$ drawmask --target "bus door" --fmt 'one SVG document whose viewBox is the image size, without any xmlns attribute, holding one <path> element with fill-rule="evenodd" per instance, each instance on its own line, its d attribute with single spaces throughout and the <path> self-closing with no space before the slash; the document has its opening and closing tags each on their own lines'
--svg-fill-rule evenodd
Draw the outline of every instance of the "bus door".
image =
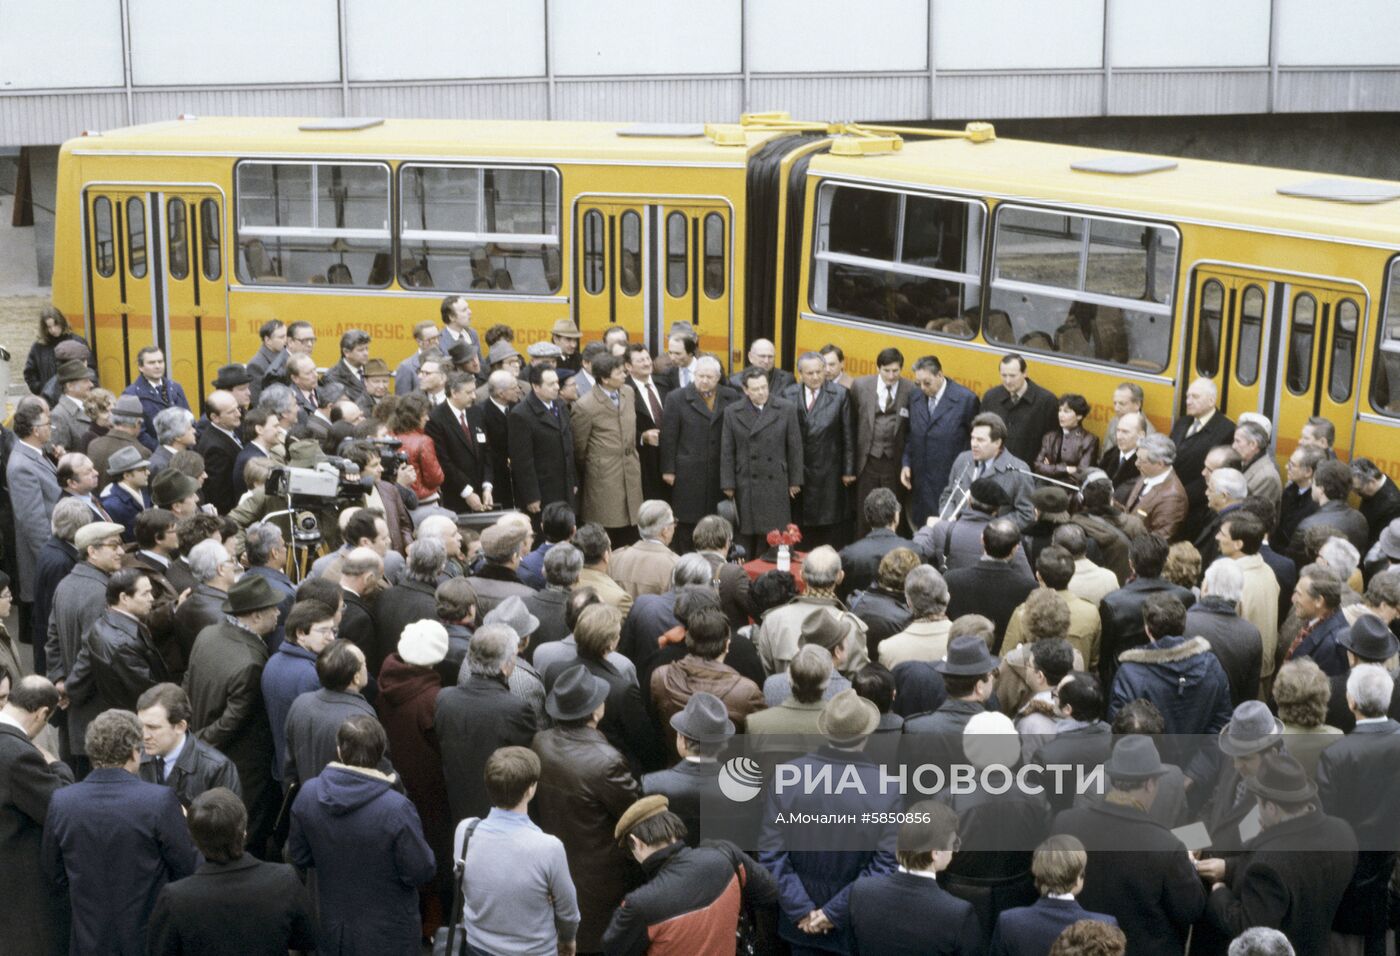
<svg viewBox="0 0 1400 956">
<path fill-rule="evenodd" d="M 1313 414 L 1327 417 L 1337 428 L 1337 447 L 1350 447 L 1359 334 L 1368 300 L 1363 288 L 1346 283 L 1222 266 L 1197 268 L 1194 286 L 1192 351 L 1188 378 L 1205 377 L 1217 383 L 1221 410 L 1233 420 L 1246 412 L 1258 412 L 1274 423 L 1275 451 L 1281 459 L 1292 453 L 1303 425 Z"/>
<path fill-rule="evenodd" d="M 1335 448 L 1344 455 L 1351 448 L 1354 433 L 1359 342 L 1371 300 L 1362 286 L 1300 278 L 1279 283 L 1282 319 L 1269 351 L 1269 372 L 1278 382 L 1272 386 L 1278 398 L 1277 413 L 1268 415 L 1274 422 L 1279 456 L 1290 454 L 1309 416 L 1326 417 L 1336 428 Z"/>
<path fill-rule="evenodd" d="M 167 357 L 172 377 L 197 387 L 199 395 L 207 395 L 219 367 L 231 361 L 223 257 L 223 222 L 221 197 L 217 191 L 208 188 L 170 187 L 161 193 L 165 274 L 165 322 L 169 351 Z"/>
<path fill-rule="evenodd" d="M 102 382 L 118 392 L 136 377 L 135 360 L 137 350 L 148 342 L 160 344 L 156 320 L 158 311 L 151 269 L 151 192 L 125 187 L 91 187 L 86 191 L 85 204 L 87 231 L 86 249 L 90 338 Z"/>
<path fill-rule="evenodd" d="M 689 321 L 701 335 L 703 348 L 729 349 L 733 265 L 732 213 L 723 201 L 674 197 L 581 197 L 576 203 L 575 246 L 577 256 L 575 297 L 578 304 L 578 322 L 585 334 L 598 333 L 612 323 L 626 327 L 634 340 L 645 341 L 654 351 L 665 348 L 664 337 L 673 321 Z"/>
<path fill-rule="evenodd" d="M 121 389 L 137 376 L 136 357 L 141 347 L 154 344 L 165 353 L 170 376 L 199 387 L 200 392 L 229 355 L 226 299 L 222 277 L 222 204 L 216 189 L 202 188 L 150 186 L 91 186 L 85 192 L 89 316 L 100 376 L 105 384 Z"/>
</svg>

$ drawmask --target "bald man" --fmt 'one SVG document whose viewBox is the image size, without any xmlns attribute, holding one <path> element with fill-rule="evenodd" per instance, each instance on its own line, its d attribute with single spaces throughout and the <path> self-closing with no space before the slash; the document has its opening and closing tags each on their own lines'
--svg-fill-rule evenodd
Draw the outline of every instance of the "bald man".
<svg viewBox="0 0 1400 956">
<path fill-rule="evenodd" d="M 206 408 L 209 425 L 199 439 L 195 449 L 205 458 L 207 477 L 202 489 L 207 502 L 213 505 L 220 514 L 227 514 L 233 510 L 239 499 L 238 483 L 234 479 L 234 471 L 237 459 L 243 448 L 242 431 L 242 411 L 237 399 L 230 391 L 216 390 L 210 394 L 206 402 Z"/>
<path fill-rule="evenodd" d="M 786 387 L 795 383 L 796 379 L 792 373 L 776 367 L 776 352 L 774 343 L 766 339 L 757 339 L 751 344 L 747 358 L 748 366 L 760 368 L 764 370 L 769 383 L 769 395 L 779 396 Z M 731 376 L 730 385 L 743 392 L 742 375 L 743 369 L 739 369 Z"/>
</svg>

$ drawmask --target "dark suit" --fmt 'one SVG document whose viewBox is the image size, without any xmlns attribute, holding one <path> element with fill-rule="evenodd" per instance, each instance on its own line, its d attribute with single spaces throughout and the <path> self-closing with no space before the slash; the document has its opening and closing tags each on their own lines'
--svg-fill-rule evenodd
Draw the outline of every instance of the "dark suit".
<svg viewBox="0 0 1400 956">
<path fill-rule="evenodd" d="M 1107 474 L 1114 488 L 1114 498 L 1121 503 L 1125 503 L 1132 486 L 1140 476 L 1136 451 L 1125 461 L 1115 443 L 1104 453 L 1099 463 L 1099 468 Z"/>
<path fill-rule="evenodd" d="M 770 396 L 775 396 L 784 389 L 796 381 L 795 375 L 776 366 L 767 372 Z M 729 385 L 743 393 L 744 389 L 742 379 L 742 373 L 748 366 L 747 361 L 740 370 L 733 373 L 728 380 Z"/>
<path fill-rule="evenodd" d="M 734 491 L 739 520 L 736 535 L 766 535 L 769 530 L 786 527 L 793 519 L 788 488 L 804 484 L 804 460 L 801 428 L 796 407 L 771 397 L 760 414 L 748 399 L 730 405 L 724 413 L 720 476 L 721 488 Z"/>
<path fill-rule="evenodd" d="M 1104 802 L 1065 811 L 1056 816 L 1051 832 L 1077 836 L 1089 852 L 1084 887 L 1077 901 L 1089 910 L 1114 916 L 1131 943 L 1134 956 L 1179 956 L 1184 950 L 1188 929 L 1204 910 L 1206 899 L 1205 889 L 1180 841 L 1138 808 Z M 1134 852 L 1121 852 L 1129 846 Z"/>
<path fill-rule="evenodd" d="M 345 386 L 345 398 L 354 402 L 362 408 L 367 414 L 373 410 L 373 403 L 368 394 L 363 377 L 363 370 L 352 369 L 343 358 L 329 369 L 324 377 L 327 382 L 333 381 Z"/>
<path fill-rule="evenodd" d="M 462 496 L 463 489 L 470 485 L 476 494 L 482 495 L 484 483 L 494 483 L 491 455 L 484 424 L 484 408 L 476 405 L 465 410 L 469 429 L 464 428 L 449 400 L 432 407 L 425 432 L 433 441 L 444 478 L 440 489 L 442 505 L 462 514 L 471 510 Z"/>
<path fill-rule="evenodd" d="M 1393 719 L 1356 725 L 1353 731 L 1322 750 L 1317 766 L 1318 797 L 1323 811 L 1350 824 L 1361 850 L 1357 865 L 1332 927 L 1339 933 L 1361 935 L 1383 935 L 1387 927 L 1388 885 L 1400 845 L 1400 817 L 1393 811 L 1400 797 L 1400 723 Z"/>
<path fill-rule="evenodd" d="M 911 549 L 926 562 L 934 552 L 936 535 L 929 533 L 916 535 L 916 540 L 912 541 L 899 535 L 889 528 L 875 528 L 859 540 L 848 545 L 840 551 L 841 565 L 844 574 L 838 594 L 843 599 L 851 592 L 868 588 L 878 581 L 879 564 L 890 551 L 901 547 Z"/>
<path fill-rule="evenodd" d="M 1211 923 L 1231 939 L 1253 925 L 1279 929 L 1300 953 L 1327 953 L 1330 930 L 1357 862 L 1357 841 L 1349 826 L 1342 820 L 1315 810 L 1269 827 L 1246 844 L 1246 856 L 1227 862 L 1226 889 L 1210 892 L 1207 909 Z"/>
<path fill-rule="evenodd" d="M 196 447 L 197 451 L 204 456 L 207 475 L 202 491 L 204 499 L 216 508 L 220 514 L 227 514 L 237 505 L 238 496 L 234 480 L 234 466 L 242 450 L 242 445 L 216 427 L 210 427 L 205 430 Z"/>
<path fill-rule="evenodd" d="M 555 399 L 553 414 L 532 391 L 511 409 L 508 435 L 511 471 L 516 504 L 521 509 L 537 501 L 541 507 L 557 500 L 565 503 L 575 508 L 575 492 L 578 482 L 569 412 L 562 400 Z"/>
<path fill-rule="evenodd" d="M 951 620 L 968 613 L 982 614 L 992 621 L 995 631 L 994 654 L 999 649 L 1012 613 L 1037 586 L 1036 580 L 1011 561 L 1002 561 L 984 557 L 975 566 L 949 571 L 945 577 L 951 597 L 946 616 Z"/>
<path fill-rule="evenodd" d="M 550 690 L 561 673 L 578 664 L 583 664 L 591 674 L 606 681 L 610 687 L 603 717 L 597 728 L 626 759 L 636 775 L 658 769 L 665 765 L 666 751 L 649 716 L 645 702 L 638 685 L 624 676 L 611 663 L 581 656 L 576 659 L 555 662 L 542 677 L 546 691 Z"/>
<path fill-rule="evenodd" d="M 121 394 L 126 395 L 134 395 L 141 401 L 143 409 L 143 423 L 140 439 L 141 443 L 153 452 L 157 447 L 157 439 L 154 431 L 153 420 L 159 412 L 171 407 L 181 407 L 189 410 L 190 406 L 182 386 L 168 377 L 163 380 L 159 389 L 154 386 L 143 376 L 138 376 Z"/>
<path fill-rule="evenodd" d="M 493 498 L 499 508 L 512 508 L 515 502 L 510 464 L 510 449 L 508 439 L 508 412 L 502 412 L 495 403 L 487 399 L 481 407 L 482 424 L 487 440 L 486 447 L 494 480 Z"/>
<path fill-rule="evenodd" d="M 1111 687 L 1118 668 L 1118 656 L 1124 651 L 1147 643 L 1141 612 L 1147 599 L 1153 595 L 1166 594 L 1176 596 L 1188 609 L 1196 602 L 1192 592 L 1159 578 L 1137 578 L 1105 596 L 1100 603 L 1101 635 L 1099 670 L 1102 686 L 1106 689 Z"/>
<path fill-rule="evenodd" d="M 1349 665 L 1345 650 L 1337 642 L 1337 638 L 1348 631 L 1350 626 L 1341 611 L 1337 610 L 1316 623 L 1307 636 L 1295 649 L 1283 648 L 1287 660 L 1309 657 L 1328 675 L 1335 676 L 1348 673 Z"/>
<path fill-rule="evenodd" d="M 375 602 L 373 615 L 375 622 L 376 639 L 373 654 L 366 657 L 370 673 L 378 674 L 386 657 L 397 649 L 399 638 L 406 626 L 420 620 L 436 621 L 435 585 L 405 577 L 399 583 L 380 593 Z"/>
<path fill-rule="evenodd" d="M 1092 920 L 1114 926 L 1119 925 L 1112 915 L 1088 912 L 1075 900 L 1054 899 L 1043 897 L 1030 906 L 1003 911 L 998 918 L 988 956 L 1028 956 L 1048 952 L 1055 941 L 1066 928 L 1079 920 Z"/>
<path fill-rule="evenodd" d="M 1187 432 L 1195 421 L 1191 416 L 1183 416 L 1174 423 L 1170 436 L 1176 447 L 1176 455 L 1173 467 L 1186 492 L 1189 505 L 1183 535 L 1187 540 L 1193 538 L 1206 516 L 1206 486 L 1202 473 L 1206 456 L 1213 447 L 1232 444 L 1236 424 L 1217 409 L 1207 423 L 1195 434 L 1188 438 Z"/>
<path fill-rule="evenodd" d="M 929 413 L 929 399 L 920 391 L 912 391 L 909 401 L 909 429 L 903 457 L 903 466 L 911 468 L 913 485 L 910 504 L 910 516 L 915 527 L 922 526 L 928 516 L 939 514 L 940 500 L 947 486 L 955 460 L 969 447 L 972 420 L 979 412 L 979 401 L 973 392 L 949 378 L 933 413 Z"/>
<path fill-rule="evenodd" d="M 957 897 L 941 887 L 936 880 L 905 872 L 864 876 L 855 882 L 849 893 L 849 923 L 853 945 L 850 952 L 883 956 L 920 956 L 933 953 L 973 954 L 982 953 L 984 940 L 973 904 Z"/>
<path fill-rule="evenodd" d="M 1303 537 L 1308 529 L 1315 526 L 1330 526 L 1340 533 L 1365 556 L 1369 546 L 1368 540 L 1369 530 L 1366 520 L 1359 511 L 1349 506 L 1346 501 L 1327 501 L 1319 506 L 1315 512 L 1300 521 L 1296 530 L 1292 548 L 1296 557 L 1301 558 Z"/>
<path fill-rule="evenodd" d="M 855 477 L 852 416 L 847 389 L 825 381 L 818 391 L 811 409 L 807 408 L 807 390 L 804 384 L 796 383 L 787 387 L 781 397 L 796 407 L 802 432 L 804 470 L 802 490 L 797 502 L 800 517 L 798 523 L 805 530 L 845 524 L 849 516 L 849 501 L 842 479 L 847 476 Z M 809 549 L 820 542 L 808 544 Z"/>
<path fill-rule="evenodd" d="M 636 415 L 636 430 L 644 500 L 670 500 L 671 490 L 661 479 L 662 472 L 659 446 L 653 446 L 641 442 L 641 433 L 653 429 L 662 429 L 665 420 L 664 405 L 669 391 L 658 377 L 653 375 L 651 382 L 657 393 L 657 399 L 662 408 L 662 416 L 659 422 L 653 414 L 643 388 L 636 379 L 629 376 L 626 383 L 633 390 Z"/>
<path fill-rule="evenodd" d="M 57 790 L 74 782 L 72 772 L 63 762 L 47 763 L 28 737 L 12 724 L 0 723 L 0 893 L 5 903 L 0 908 L 0 935 L 6 951 L 14 956 L 44 956 L 63 951 L 68 935 L 67 899 L 36 876 L 41 872 L 41 839 L 51 800 Z"/>
<path fill-rule="evenodd" d="M 1202 636 L 1210 643 L 1212 651 L 1220 661 L 1230 683 L 1232 706 L 1237 706 L 1244 701 L 1258 698 L 1261 673 L 1263 644 L 1257 626 L 1239 616 L 1234 603 L 1215 596 L 1206 596 L 1190 608 L 1187 614 L 1183 637 Z"/>
<path fill-rule="evenodd" d="M 661 794 L 668 798 L 670 810 L 685 822 L 687 832 L 686 843 L 691 846 L 698 845 L 701 829 L 702 804 L 706 811 L 722 806 L 716 798 L 720 795 L 718 780 L 721 764 L 717 761 L 695 761 L 683 759 L 672 767 L 643 775 L 641 782 L 642 790 L 645 795 Z"/>
<path fill-rule="evenodd" d="M 343 611 L 338 636 L 352 642 L 365 654 L 367 661 L 372 659 L 377 655 L 378 639 L 376 621 L 372 605 L 361 596 L 342 588 L 341 594 Z M 370 674 L 372 685 L 377 675 L 377 670 L 371 670 Z"/>
<path fill-rule="evenodd" d="M 174 791 L 143 782 L 122 768 L 97 768 L 83 782 L 59 790 L 51 797 L 42 846 L 44 867 L 51 881 L 68 889 L 72 905 L 71 951 L 76 954 L 138 954 L 146 952 L 146 925 L 158 893 L 168 883 L 194 873 L 198 856 Z"/>
<path fill-rule="evenodd" d="M 901 378 L 896 382 L 892 403 L 884 413 L 880 411 L 881 377 L 877 374 L 863 376 L 854 380 L 850 387 L 855 438 L 855 454 L 854 465 L 857 476 L 855 499 L 858 534 L 869 530 L 864 518 L 863 503 L 871 492 L 882 487 L 893 491 L 901 501 L 905 500 L 906 492 L 899 480 L 909 429 L 909 404 L 918 391 L 907 379 Z"/>
<path fill-rule="evenodd" d="M 666 394 L 659 450 L 661 474 L 675 474 L 675 483 L 670 492 L 670 499 L 677 521 L 692 525 L 714 512 L 717 505 L 724 497 L 720 482 L 720 471 L 724 413 L 728 407 L 744 399 L 725 385 L 716 386 L 714 412 L 710 411 L 700 393 L 692 385 Z"/>
<path fill-rule="evenodd" d="M 194 584 L 189 596 L 179 605 L 174 614 L 175 630 L 182 660 L 187 665 L 196 639 L 204 628 L 221 623 L 226 619 L 221 605 L 227 598 L 227 593 L 204 583 Z M 172 570 L 177 566 L 172 561 Z M 172 581 L 172 586 L 180 587 Z"/>
<path fill-rule="evenodd" d="M 238 454 L 234 461 L 231 478 L 235 503 L 248 488 L 244 479 L 244 471 L 248 462 L 255 458 L 268 457 L 266 451 L 250 441 L 245 444 Z"/>
<path fill-rule="evenodd" d="M 202 862 L 192 875 L 167 885 L 157 897 L 148 932 L 150 956 L 180 956 L 197 953 L 201 956 L 284 956 L 289 949 L 310 950 L 316 946 L 315 929 L 308 893 L 292 866 L 261 861 L 247 854 L 231 863 Z"/>
<path fill-rule="evenodd" d="M 1271 546 L 1281 554 L 1292 552 L 1295 543 L 1293 539 L 1299 524 L 1317 510 L 1318 506 L 1311 493 L 1311 486 L 1307 489 L 1300 489 L 1291 482 L 1284 485 L 1280 499 L 1279 518 L 1276 531 L 1269 534 Z"/>
<path fill-rule="evenodd" d="M 189 733 L 173 767 L 168 766 L 165 778 L 159 780 L 154 755 L 144 754 L 138 771 L 140 778 L 148 782 L 164 785 L 174 790 L 182 806 L 188 809 L 196 797 L 210 789 L 223 787 L 242 797 L 242 788 L 236 767 L 224 754 Z"/>
<path fill-rule="evenodd" d="M 310 397 L 306 396 L 300 389 L 293 386 L 292 390 L 296 401 L 299 423 L 306 424 L 316 411 L 318 407 L 317 403 L 319 399 L 314 389 Z"/>
<path fill-rule="evenodd" d="M 1058 400 L 1054 394 L 1027 378 L 1024 394 L 1014 404 L 1008 390 L 1002 385 L 993 386 L 982 396 L 981 411 L 995 413 L 1003 419 L 1007 429 L 1006 449 L 1026 463 L 1034 461 L 1040 449 L 1043 436 L 1048 432 L 1058 429 Z"/>
</svg>

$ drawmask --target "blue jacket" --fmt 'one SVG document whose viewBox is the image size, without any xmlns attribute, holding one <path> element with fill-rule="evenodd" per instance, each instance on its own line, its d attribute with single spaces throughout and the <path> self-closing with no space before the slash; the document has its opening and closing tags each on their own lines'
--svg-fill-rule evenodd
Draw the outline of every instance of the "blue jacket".
<svg viewBox="0 0 1400 956">
<path fill-rule="evenodd" d="M 347 956 L 418 953 L 421 932 L 417 888 L 435 876 L 435 856 L 423 837 L 421 822 L 413 804 L 376 773 L 332 764 L 319 776 L 305 783 L 294 802 L 288 848 L 291 862 L 300 869 L 316 868 L 319 906 L 318 953 Z"/>
<path fill-rule="evenodd" d="M 842 954 L 855 952 L 850 916 L 851 889 L 860 878 L 894 871 L 896 825 L 830 826 L 775 825 L 775 819 L 792 813 L 845 814 L 873 811 L 896 813 L 903 802 L 896 788 L 881 794 L 879 769 L 862 754 L 827 747 L 789 762 L 813 777 L 826 765 L 831 765 L 833 782 L 843 780 L 849 764 L 861 780 L 865 794 L 851 792 L 854 788 L 846 787 L 839 793 L 804 793 L 801 786 L 769 791 L 758 858 L 779 884 L 780 934 L 785 941 Z M 810 936 L 797 928 L 797 922 L 819 907 L 836 927 L 830 934 Z M 806 846 L 819 846 L 823 849 L 802 849 Z"/>
<path fill-rule="evenodd" d="M 274 745 L 275 759 L 273 766 L 273 777 L 280 782 L 282 778 L 282 769 L 286 748 L 286 720 L 293 701 L 301 694 L 317 690 L 321 687 L 315 668 L 316 655 L 292 641 L 284 641 L 268 660 L 261 677 L 261 688 L 271 727 Z"/>
<path fill-rule="evenodd" d="M 177 795 L 171 788 L 144 782 L 122 768 L 94 769 L 83 782 L 56 791 L 51 798 L 43 839 L 42 856 L 47 877 L 59 886 L 67 886 L 72 907 L 71 952 L 117 956 L 145 956 L 146 928 L 159 891 L 168 883 L 192 875 L 198 860 Z"/>
<path fill-rule="evenodd" d="M 107 491 L 101 498 L 102 506 L 107 510 L 113 522 L 124 525 L 123 539 L 128 542 L 135 542 L 134 527 L 136 518 L 142 511 L 150 509 L 152 504 L 149 492 L 143 489 L 141 493 L 141 501 L 134 500 L 128 491 L 113 484 L 108 486 Z"/>
<path fill-rule="evenodd" d="M 1164 717 L 1163 760 L 1182 766 L 1187 775 L 1198 783 L 1215 780 L 1218 752 L 1213 745 L 1214 740 L 1231 718 L 1232 709 L 1228 678 L 1205 638 L 1176 636 L 1159 639 L 1154 643 L 1124 651 L 1119 658 L 1120 666 L 1112 684 L 1107 719 L 1111 721 L 1118 711 L 1129 702 L 1140 698 L 1150 701 Z M 1210 739 L 1202 741 L 1198 734 Z"/>
<path fill-rule="evenodd" d="M 544 562 L 545 554 L 554 543 L 542 540 L 539 545 L 521 560 L 516 570 L 516 575 L 522 582 L 537 590 L 543 590 L 546 586 L 546 581 L 544 575 Z"/>
<path fill-rule="evenodd" d="M 947 483 L 955 458 L 969 447 L 972 420 L 979 412 L 980 402 L 975 393 L 950 379 L 931 419 L 928 410 L 928 398 L 919 390 L 911 396 L 909 404 L 909 430 L 902 465 L 911 468 L 913 476 L 913 493 L 909 506 L 914 525 L 921 528 L 928 516 L 938 514 L 940 497 Z"/>
<path fill-rule="evenodd" d="M 851 952 L 873 956 L 982 956 L 983 938 L 974 906 L 942 888 L 934 879 L 904 871 L 861 878 L 850 893 L 850 918 L 854 937 Z"/>
<path fill-rule="evenodd" d="M 1086 911 L 1076 900 L 1064 900 L 1042 897 L 1034 905 L 1006 910 L 999 917 L 992 940 L 988 956 L 1044 956 L 1064 929 L 1080 920 L 1091 920 L 1117 927 L 1118 923 L 1114 916 Z"/>
<path fill-rule="evenodd" d="M 182 386 L 167 375 L 163 380 L 164 396 L 142 376 L 138 376 L 123 392 L 122 395 L 134 395 L 140 399 L 143 409 L 143 426 L 139 437 L 142 444 L 154 451 L 158 446 L 153 424 L 154 417 L 165 409 L 171 407 L 181 407 L 189 410 L 190 406 Z"/>
<path fill-rule="evenodd" d="M 1344 615 L 1338 610 L 1316 624 L 1305 640 L 1287 657 L 1291 660 L 1306 657 L 1311 658 L 1323 672 L 1331 676 L 1347 674 L 1350 668 L 1345 649 L 1337 643 L 1337 638 L 1349 630 L 1349 625 Z"/>
</svg>

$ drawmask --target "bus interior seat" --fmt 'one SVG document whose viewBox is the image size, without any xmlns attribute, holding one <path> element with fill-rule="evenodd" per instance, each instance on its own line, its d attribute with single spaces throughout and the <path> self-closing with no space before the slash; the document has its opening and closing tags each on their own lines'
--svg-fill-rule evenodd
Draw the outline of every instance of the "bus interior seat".
<svg viewBox="0 0 1400 956">
<path fill-rule="evenodd" d="M 371 286 L 383 286 L 388 284 L 392 277 L 392 260 L 390 254 L 386 252 L 375 253 L 366 283 Z"/>
<path fill-rule="evenodd" d="M 259 239 L 250 239 L 242 243 L 246 269 L 249 276 L 253 281 L 281 278 L 280 268 L 272 257 L 268 255 L 264 242 Z"/>
<path fill-rule="evenodd" d="M 332 263 L 328 268 L 326 275 L 327 283 L 333 285 L 353 285 L 354 283 L 351 271 L 346 263 Z"/>
</svg>

